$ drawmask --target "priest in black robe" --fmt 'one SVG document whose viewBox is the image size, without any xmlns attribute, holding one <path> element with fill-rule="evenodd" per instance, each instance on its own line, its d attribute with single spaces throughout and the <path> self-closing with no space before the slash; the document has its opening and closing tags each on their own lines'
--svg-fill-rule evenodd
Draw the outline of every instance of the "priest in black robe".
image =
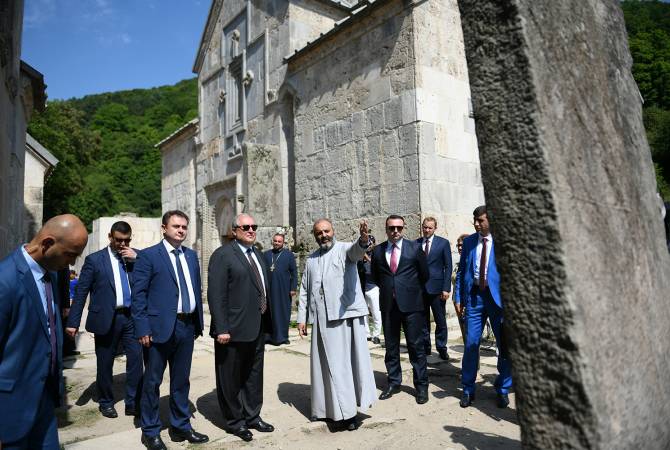
<svg viewBox="0 0 670 450">
<path fill-rule="evenodd" d="M 271 283 L 270 302 L 272 322 L 272 334 L 266 336 L 266 342 L 276 345 L 289 344 L 288 331 L 290 323 L 292 300 L 297 291 L 297 273 L 295 257 L 291 251 L 285 247 L 285 235 L 277 233 L 272 238 L 272 249 L 263 254 L 271 273 Z"/>
</svg>

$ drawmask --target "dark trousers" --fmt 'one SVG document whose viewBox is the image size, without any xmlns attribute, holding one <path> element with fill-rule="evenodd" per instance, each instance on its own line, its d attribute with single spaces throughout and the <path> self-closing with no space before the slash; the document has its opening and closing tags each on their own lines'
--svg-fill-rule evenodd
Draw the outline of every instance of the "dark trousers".
<svg viewBox="0 0 670 450">
<path fill-rule="evenodd" d="M 33 426 L 28 433 L 22 440 L 15 442 L 1 442 L 2 450 L 32 450 L 36 449 L 53 450 L 60 450 L 55 409 L 54 394 L 50 385 L 54 385 L 57 383 L 47 383 L 44 388 Z"/>
<path fill-rule="evenodd" d="M 190 373 L 195 334 L 195 327 L 193 321 L 184 321 L 177 319 L 173 333 L 169 340 L 164 343 L 152 343 L 150 347 L 145 371 L 141 405 L 141 427 L 144 434 L 150 437 L 159 435 L 161 427 L 159 412 L 160 387 L 166 366 L 169 362 L 170 384 L 170 425 L 175 428 L 186 431 L 191 429 L 189 402 L 188 398 L 190 387 Z"/>
<path fill-rule="evenodd" d="M 104 335 L 95 335 L 95 349 L 97 361 L 97 371 L 96 382 L 100 406 L 106 407 L 113 406 L 114 402 L 113 391 L 113 365 L 116 352 L 120 341 L 126 355 L 126 370 L 125 405 L 131 407 L 138 404 L 141 398 L 143 365 L 142 346 L 134 336 L 134 328 L 133 321 L 128 310 L 117 310 L 113 319 L 110 331 Z"/>
<path fill-rule="evenodd" d="M 401 326 L 404 331 L 411 364 L 413 368 L 413 380 L 416 390 L 426 390 L 428 386 L 428 376 L 425 349 L 425 315 L 424 311 L 402 313 L 394 301 L 389 310 L 382 310 L 383 329 L 386 347 L 385 358 L 389 386 L 399 386 L 402 381 L 402 374 L 400 362 L 400 334 Z"/>
<path fill-rule="evenodd" d="M 244 425 L 255 425 L 260 419 L 260 413 L 263 401 L 264 334 L 260 329 L 257 338 L 251 342 L 230 342 L 224 345 L 215 343 L 215 369 L 217 393 L 218 400 L 227 429 L 236 429 Z"/>
<path fill-rule="evenodd" d="M 503 311 L 495 302 L 488 287 L 481 291 L 475 286 L 467 297 L 465 318 L 466 322 L 466 329 L 465 348 L 462 363 L 462 379 L 463 393 L 474 394 L 479 356 L 479 349 L 482 331 L 487 318 L 489 319 L 499 349 L 500 349 L 501 331 L 503 316 Z M 499 352 L 497 367 L 499 374 L 494 383 L 497 393 L 507 394 L 512 385 L 511 367 L 509 359 L 505 356 L 505 352 Z"/>
<path fill-rule="evenodd" d="M 431 354 L 431 341 L 430 332 L 431 328 L 430 323 L 430 312 L 432 311 L 434 320 L 436 325 L 435 336 L 435 346 L 438 351 L 441 349 L 447 349 L 447 344 L 448 332 L 446 320 L 446 302 L 441 299 L 441 293 L 437 294 L 432 294 L 424 293 L 424 302 L 426 306 L 425 315 L 426 325 L 426 329 L 424 334 L 425 338 L 425 350 L 426 354 Z"/>
</svg>

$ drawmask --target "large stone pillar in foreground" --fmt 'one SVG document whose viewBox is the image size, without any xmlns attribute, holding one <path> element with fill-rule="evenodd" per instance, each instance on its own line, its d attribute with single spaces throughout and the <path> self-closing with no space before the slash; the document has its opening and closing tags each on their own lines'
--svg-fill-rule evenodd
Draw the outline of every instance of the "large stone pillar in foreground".
<svg viewBox="0 0 670 450">
<path fill-rule="evenodd" d="M 502 281 L 523 443 L 526 448 L 596 448 L 600 449 L 669 448 L 670 432 L 670 259 L 665 243 L 651 158 L 642 123 L 640 96 L 632 75 L 623 17 L 617 0 L 572 0 L 550 1 L 526 0 L 459 0 L 465 39 L 484 186 Z"/>
</svg>

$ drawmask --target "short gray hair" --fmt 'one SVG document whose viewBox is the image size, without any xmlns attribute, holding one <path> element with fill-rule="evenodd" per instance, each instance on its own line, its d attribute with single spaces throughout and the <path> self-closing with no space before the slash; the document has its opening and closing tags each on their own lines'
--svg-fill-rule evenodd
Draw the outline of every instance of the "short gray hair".
<svg viewBox="0 0 670 450">
<path fill-rule="evenodd" d="M 232 224 L 232 229 L 235 229 L 239 227 L 239 219 L 244 216 L 250 217 L 251 218 L 255 220 L 250 214 L 245 213 L 241 213 L 234 218 Z"/>
</svg>

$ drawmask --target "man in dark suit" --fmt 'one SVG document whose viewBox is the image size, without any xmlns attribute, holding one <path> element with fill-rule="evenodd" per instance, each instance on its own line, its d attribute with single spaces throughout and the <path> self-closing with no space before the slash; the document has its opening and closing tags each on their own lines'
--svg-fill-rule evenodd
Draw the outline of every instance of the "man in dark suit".
<svg viewBox="0 0 670 450">
<path fill-rule="evenodd" d="M 512 385 L 511 368 L 505 351 L 502 351 L 501 336 L 503 317 L 503 306 L 500 294 L 500 279 L 496 265 L 493 237 L 490 233 L 486 207 L 483 205 L 476 208 L 473 213 L 476 232 L 464 239 L 456 280 L 458 288 L 454 294 L 459 316 L 462 316 L 464 310 L 466 326 L 465 347 L 462 363 L 462 380 L 463 392 L 460 407 L 469 407 L 475 397 L 475 384 L 479 354 L 479 346 L 484 324 L 489 319 L 499 350 L 498 362 L 497 366 L 499 374 L 494 383 L 496 389 L 498 407 L 505 408 L 509 404 L 508 393 Z"/>
<path fill-rule="evenodd" d="M 426 255 L 429 271 L 429 278 L 425 285 L 424 296 L 426 310 L 425 355 L 431 355 L 430 320 L 431 309 L 436 326 L 435 335 L 435 345 L 441 360 L 448 360 L 447 340 L 448 334 L 446 319 L 446 303 L 449 298 L 451 290 L 452 256 L 449 241 L 435 234 L 437 226 L 437 220 L 432 217 L 425 217 L 422 223 L 422 231 L 423 237 L 416 240 Z"/>
<path fill-rule="evenodd" d="M 125 415 L 136 416 L 140 402 L 143 365 L 142 358 L 142 347 L 135 337 L 134 327 L 130 312 L 134 265 L 138 253 L 129 246 L 132 238 L 131 226 L 123 220 L 113 223 L 109 235 L 109 246 L 86 257 L 75 292 L 65 332 L 73 339 L 77 334 L 87 296 L 91 296 L 85 330 L 94 334 L 97 368 L 96 383 L 98 394 L 99 410 L 103 416 L 110 418 L 118 417 L 114 407 L 113 388 L 113 362 L 120 341 L 126 354 L 126 378 Z"/>
<path fill-rule="evenodd" d="M 272 249 L 264 253 L 265 263 L 270 269 L 270 302 L 272 322 L 272 334 L 265 339 L 275 345 L 289 344 L 288 333 L 290 322 L 292 300 L 295 296 L 297 291 L 297 271 L 295 258 L 292 251 L 285 247 L 285 236 L 277 232 L 272 239 Z"/>
<path fill-rule="evenodd" d="M 416 242 L 404 239 L 402 235 L 405 223 L 403 216 L 391 215 L 386 220 L 386 231 L 388 240 L 375 248 L 372 255 L 372 274 L 380 290 L 380 301 L 386 349 L 385 361 L 388 377 L 388 385 L 379 398 L 383 401 L 398 392 L 402 379 L 400 360 L 400 333 L 401 325 L 404 331 L 411 364 L 413 368 L 413 381 L 417 391 L 416 398 L 417 403 L 422 404 L 428 402 L 428 379 L 425 349 L 425 311 L 422 288 L 428 277 L 428 269 L 425 254 Z"/>
<path fill-rule="evenodd" d="M 271 333 L 271 310 L 268 300 L 270 274 L 262 254 L 254 247 L 257 226 L 253 217 L 247 214 L 237 216 L 232 226 L 235 240 L 217 249 L 210 257 L 208 275 L 208 299 L 212 321 L 210 334 L 215 340 L 215 365 L 217 394 L 225 425 L 226 431 L 239 437 L 245 441 L 250 441 L 254 438 L 249 428 L 262 432 L 273 432 L 274 427 L 260 418 L 263 397 L 264 333 Z"/>
<path fill-rule="evenodd" d="M 200 271 L 197 255 L 194 251 L 181 245 L 186 238 L 189 220 L 186 214 L 176 209 L 164 213 L 162 220 L 162 230 L 164 238 L 160 243 L 141 251 L 135 264 L 131 309 L 136 335 L 144 347 L 148 348 L 148 359 L 146 364 L 140 409 L 142 433 L 141 441 L 149 449 L 166 449 L 160 435 L 161 424 L 159 416 L 159 391 L 166 365 L 170 363 L 170 424 L 169 435 L 174 442 L 187 440 L 191 443 L 208 442 L 208 437 L 193 430 L 189 420 L 191 415 L 189 408 L 189 381 L 194 341 L 203 331 L 203 318 Z"/>
<path fill-rule="evenodd" d="M 0 262 L 0 447 L 4 449 L 60 449 L 54 409 L 60 405 L 63 392 L 62 367 L 62 332 L 55 272 L 72 265 L 85 248 L 88 238 L 86 228 L 75 215 L 62 215 L 50 219 L 30 242 L 20 247 Z"/>
</svg>

